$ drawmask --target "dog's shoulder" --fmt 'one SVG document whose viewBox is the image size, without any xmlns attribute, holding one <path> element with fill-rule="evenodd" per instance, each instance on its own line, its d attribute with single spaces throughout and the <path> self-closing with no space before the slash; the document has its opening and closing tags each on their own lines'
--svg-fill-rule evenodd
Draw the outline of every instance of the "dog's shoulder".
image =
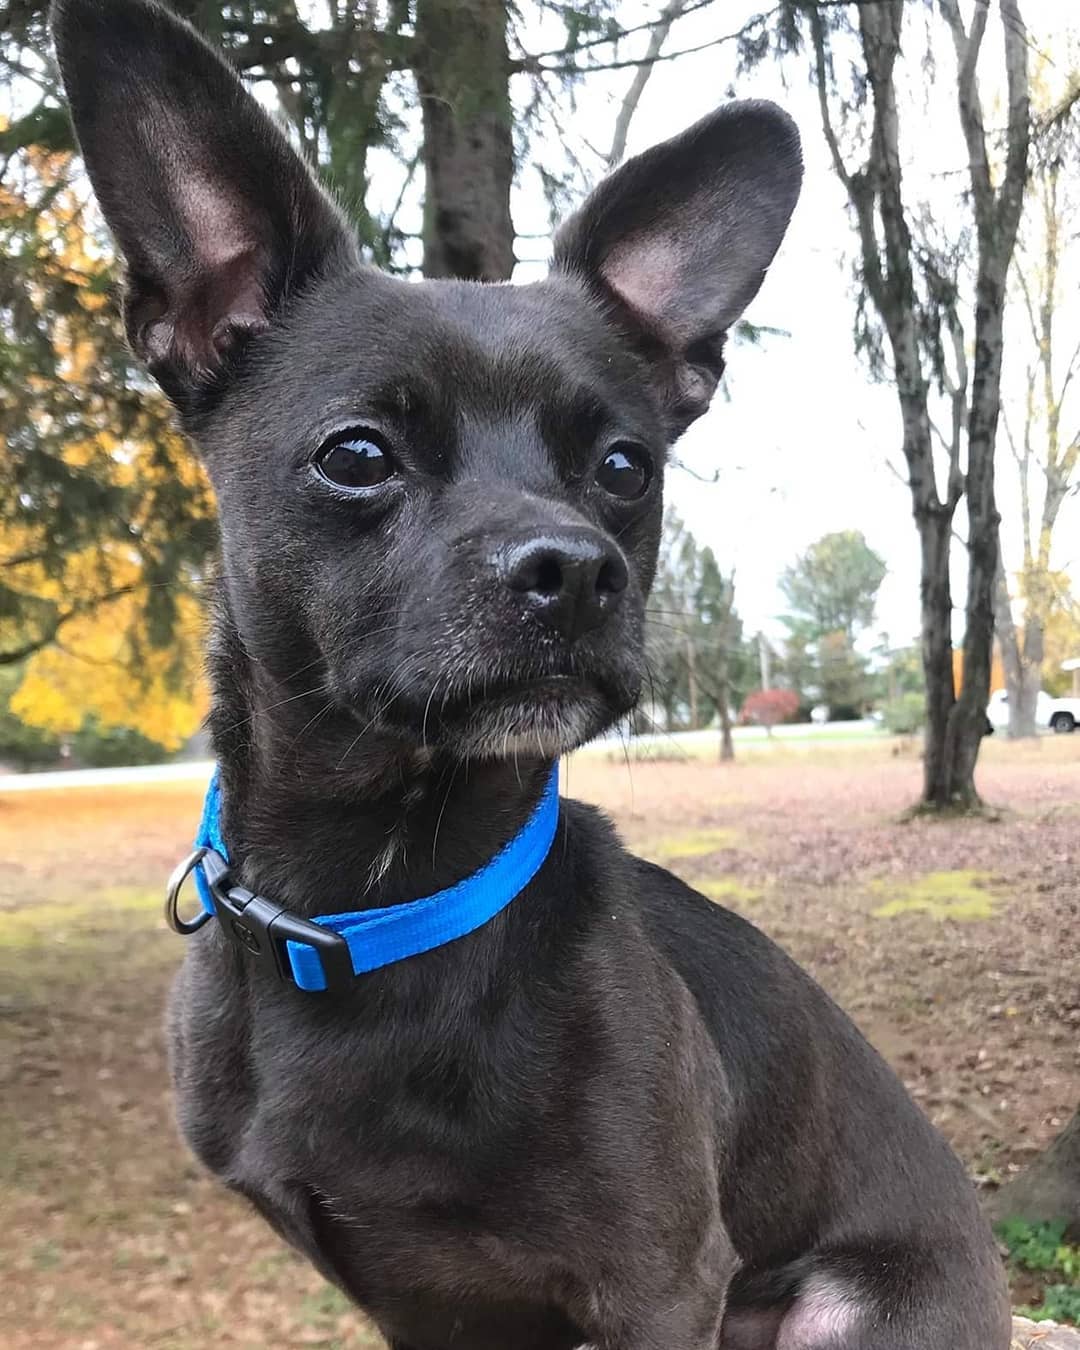
<svg viewBox="0 0 1080 1350">
<path fill-rule="evenodd" d="M 751 1084 L 772 1066 L 784 1076 L 791 1072 L 798 1045 L 813 1053 L 800 1029 L 809 1024 L 830 1024 L 843 1039 L 859 1035 L 827 996 L 775 942 L 747 919 L 701 894 L 662 867 L 637 857 L 631 858 L 634 901 L 646 936 L 689 988 L 730 1072 Z"/>
</svg>

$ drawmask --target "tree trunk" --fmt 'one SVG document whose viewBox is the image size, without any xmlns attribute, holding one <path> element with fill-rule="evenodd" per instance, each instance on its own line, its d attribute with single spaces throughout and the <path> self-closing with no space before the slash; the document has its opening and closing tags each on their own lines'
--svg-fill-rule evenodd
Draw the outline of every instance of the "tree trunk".
<svg viewBox="0 0 1080 1350">
<path fill-rule="evenodd" d="M 1025 623 L 1023 654 L 1023 667 L 1025 675 L 1025 707 L 1029 710 L 1031 731 L 1022 733 L 1029 736 L 1037 733 L 1038 696 L 1041 690 L 1043 667 L 1045 652 L 1045 634 L 1042 615 L 1033 612 L 1027 616 Z"/>
<path fill-rule="evenodd" d="M 735 754 L 730 707 L 730 687 L 728 657 L 726 648 L 720 663 L 715 699 L 721 726 L 720 761 L 729 762 L 734 760 Z"/>
<path fill-rule="evenodd" d="M 363 242 L 373 249 L 377 246 L 378 232 L 367 208 L 369 150 L 380 138 L 379 120 L 380 100 L 389 70 L 382 52 L 379 33 L 361 23 L 352 33 L 352 39 L 335 56 L 333 78 L 328 80 L 329 92 L 324 112 L 329 154 L 328 172 L 336 195 L 346 206 Z M 281 95 L 284 101 L 289 97 L 286 86 Z"/>
<path fill-rule="evenodd" d="M 1029 633 L 1034 621 L 1029 612 L 1022 648 L 1012 615 L 1005 570 L 1001 561 L 1000 548 L 994 592 L 995 631 L 1001 651 L 1007 689 L 1009 718 L 1008 735 L 1012 739 L 1036 737 L 1037 696 L 1041 680 L 1042 650 L 1042 632 L 1035 635 Z M 1038 661 L 1033 663 L 1028 657 L 1029 645 L 1032 651 L 1038 650 Z"/>
<path fill-rule="evenodd" d="M 1030 119 L 1026 32 L 1017 0 L 999 0 L 1008 88 L 1008 107 L 1005 172 L 996 186 L 989 162 L 987 135 L 976 73 L 990 8 L 977 6 L 966 30 L 957 0 L 937 0 L 952 33 L 957 54 L 959 119 L 968 149 L 968 166 L 977 237 L 977 271 L 974 325 L 974 357 L 967 439 L 968 584 L 961 693 L 949 716 L 945 745 L 952 762 L 951 798 L 963 807 L 979 803 L 973 774 L 986 724 L 986 706 L 989 696 L 994 621 L 994 589 L 998 566 L 998 513 L 995 500 L 994 455 L 999 414 L 1006 278 L 1014 252 L 1027 175 Z"/>
<path fill-rule="evenodd" d="M 948 723 L 955 701 L 951 630 L 952 604 L 949 565 L 952 522 L 952 512 L 940 508 L 915 511 L 921 546 L 921 637 L 922 659 L 926 688 L 926 732 L 925 736 L 923 804 L 943 808 L 952 801 L 952 777 L 947 740 Z"/>
<path fill-rule="evenodd" d="M 514 169 L 507 36 L 507 7 L 502 0 L 417 0 L 414 68 L 422 106 L 426 184 L 424 220 L 424 275 L 430 278 L 454 277 L 490 281 L 509 280 L 514 266 L 514 234 L 510 211 L 510 192 Z"/>
<path fill-rule="evenodd" d="M 888 333 L 903 430 L 903 449 L 921 553 L 921 641 L 927 703 L 922 806 L 939 810 L 955 802 L 957 737 L 948 735 L 956 704 L 951 642 L 952 608 L 949 563 L 953 517 L 965 486 L 956 456 L 951 454 L 945 492 L 939 494 L 935 471 L 928 402 L 929 386 L 921 355 L 911 233 L 905 207 L 894 67 L 900 53 L 904 11 L 902 0 L 858 7 L 858 23 L 873 105 L 873 133 L 866 167 L 854 174 L 845 165 L 827 103 L 829 69 L 825 54 L 825 30 L 815 10 L 811 14 L 819 99 L 825 132 L 835 167 L 854 210 L 860 238 L 863 280 Z M 973 758 L 965 769 L 970 784 L 974 766 Z"/>
<path fill-rule="evenodd" d="M 968 429 L 968 462 L 966 480 L 968 527 L 968 578 L 961 692 L 949 716 L 946 739 L 952 763 L 952 800 L 965 807 L 979 802 L 973 774 L 986 728 L 986 709 L 989 698 L 994 626 L 994 590 L 998 567 L 998 530 L 1000 519 L 995 500 L 994 453 L 1000 406 L 1000 383 L 1003 337 L 1004 282 L 997 279 L 998 259 L 987 259 L 980 240 L 980 266 L 975 317 L 975 356 Z"/>
<path fill-rule="evenodd" d="M 1066 1221 L 1073 1240 L 1080 1239 L 1080 1109 L 1078 1109 L 1056 1141 L 1022 1173 L 989 1198 L 985 1206 L 994 1223 L 1009 1218 L 1019 1218 L 1032 1222 Z"/>
<path fill-rule="evenodd" d="M 735 758 L 735 751 L 733 739 L 733 730 L 726 690 L 720 700 L 721 735 L 720 758 L 721 762 L 732 762 Z"/>
<path fill-rule="evenodd" d="M 696 670 L 696 654 L 693 640 L 690 635 L 686 633 L 685 637 L 690 729 L 697 730 L 699 723 L 698 686 Z"/>
</svg>

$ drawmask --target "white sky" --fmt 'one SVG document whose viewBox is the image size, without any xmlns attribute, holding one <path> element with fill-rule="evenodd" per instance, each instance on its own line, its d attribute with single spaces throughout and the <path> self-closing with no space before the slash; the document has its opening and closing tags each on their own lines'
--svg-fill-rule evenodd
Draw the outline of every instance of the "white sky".
<svg viewBox="0 0 1080 1350">
<path fill-rule="evenodd" d="M 792 71 L 790 88 L 773 62 L 735 81 L 733 46 L 723 46 L 656 66 L 631 129 L 630 154 L 677 132 L 725 99 L 733 82 L 739 97 L 770 97 L 792 112 L 802 129 L 806 172 L 802 197 L 786 240 L 747 318 L 790 331 L 790 338 L 771 338 L 764 349 L 729 349 L 730 403 L 720 399 L 680 442 L 678 456 L 706 478 L 721 469 L 719 482 L 706 484 L 676 470 L 668 479 L 668 496 L 701 542 L 711 544 L 723 567 L 737 568 L 736 602 L 748 629 L 780 634 L 783 601 L 775 583 L 783 567 L 824 532 L 857 527 L 888 563 L 889 571 L 880 593 L 876 629 L 898 646 L 918 634 L 919 558 L 908 490 L 887 467 L 886 459 L 901 466 L 899 413 L 892 388 L 872 385 L 853 350 L 849 262 L 853 239 L 844 207 L 845 197 L 828 160 L 815 99 L 800 70 Z M 966 182 L 966 156 L 956 120 L 953 86 L 954 54 L 942 24 L 934 23 L 941 90 L 936 100 L 916 85 L 901 110 L 905 170 L 912 197 L 947 190 L 951 195 Z M 576 91 L 577 110 L 567 124 L 600 146 L 609 144 L 614 111 L 632 72 L 589 80 Z M 1065 77 L 1053 58 L 1077 12 L 1077 0 L 1022 0 L 1034 60 L 1049 57 L 1049 78 Z M 757 0 L 727 0 L 680 21 L 669 39 L 668 50 L 686 49 L 739 26 L 763 7 Z M 998 481 L 1008 566 L 1018 565 L 1019 531 L 1015 465 L 999 436 Z M 1060 517 L 1056 561 L 1080 580 L 1080 503 L 1074 497 Z M 526 181 L 514 202 L 518 231 L 542 231 L 546 226 L 546 207 Z M 997 126 L 994 96 L 1001 79 L 991 61 L 983 78 L 988 122 Z M 963 549 L 958 544 L 953 597 L 962 609 L 964 593 Z M 651 17 L 659 6 L 625 5 L 619 18 Z M 1008 348 L 1019 353 L 1024 335 L 1015 315 Z M 524 241 L 518 252 L 544 256 L 540 241 Z M 537 267 L 520 266 L 521 280 L 538 274 Z M 986 56 L 998 58 L 998 42 L 988 42 Z M 1075 308 L 1062 327 L 1080 324 Z"/>
</svg>

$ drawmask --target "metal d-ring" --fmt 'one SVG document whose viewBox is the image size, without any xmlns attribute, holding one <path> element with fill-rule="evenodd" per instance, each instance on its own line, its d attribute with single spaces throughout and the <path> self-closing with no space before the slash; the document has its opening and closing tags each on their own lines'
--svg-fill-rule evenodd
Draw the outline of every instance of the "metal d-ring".
<svg viewBox="0 0 1080 1350">
<path fill-rule="evenodd" d="M 180 917 L 178 909 L 179 896 L 187 879 L 209 851 L 206 847 L 199 847 L 178 864 L 168 880 L 165 901 L 165 918 L 168 925 L 174 932 L 184 936 L 193 934 L 201 928 L 212 916 L 204 910 L 191 920 L 185 920 Z"/>
</svg>

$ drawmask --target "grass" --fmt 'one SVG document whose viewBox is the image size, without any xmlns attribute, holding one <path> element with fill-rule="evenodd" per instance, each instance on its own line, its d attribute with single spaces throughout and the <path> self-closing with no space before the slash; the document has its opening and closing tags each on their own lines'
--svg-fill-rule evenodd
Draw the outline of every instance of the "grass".
<svg viewBox="0 0 1080 1350">
<path fill-rule="evenodd" d="M 165 1066 L 161 1008 L 184 943 L 161 922 L 162 881 L 188 845 L 199 812 L 201 784 L 159 784 L 0 795 L 0 1241 L 0 1343 L 8 1350 L 51 1350 L 305 1346 L 374 1350 L 382 1343 L 355 1312 L 241 1203 L 202 1174 L 177 1139 Z M 1080 948 L 1074 917 L 1080 891 L 1074 860 L 1080 810 L 1079 737 L 1013 753 L 988 746 L 983 792 L 1011 808 L 1002 823 L 899 824 L 900 811 L 916 792 L 919 765 L 881 743 L 748 755 L 726 767 L 705 756 L 690 761 L 614 763 L 594 754 L 576 756 L 566 769 L 567 791 L 606 807 L 633 848 L 658 858 L 715 901 L 744 911 L 811 970 L 894 1064 L 918 1100 L 970 1163 L 992 1158 L 995 1174 L 1006 1177 L 1048 1141 L 1076 1101 L 1075 977 Z M 1013 1262 L 1017 1302 L 1055 1308 L 1031 1282 L 1039 1277 Z"/>
<path fill-rule="evenodd" d="M 771 737 L 760 728 L 735 728 L 734 739 L 737 757 L 804 759 L 808 756 L 816 758 L 830 751 L 854 752 L 910 749 L 912 738 L 892 736 L 883 731 L 858 724 L 840 725 L 819 730 L 808 725 L 779 727 Z M 717 729 L 701 731 L 669 733 L 662 731 L 629 740 L 600 740 L 578 753 L 581 758 L 598 757 L 614 762 L 643 761 L 649 762 L 715 760 L 719 757 L 720 734 Z"/>
</svg>

